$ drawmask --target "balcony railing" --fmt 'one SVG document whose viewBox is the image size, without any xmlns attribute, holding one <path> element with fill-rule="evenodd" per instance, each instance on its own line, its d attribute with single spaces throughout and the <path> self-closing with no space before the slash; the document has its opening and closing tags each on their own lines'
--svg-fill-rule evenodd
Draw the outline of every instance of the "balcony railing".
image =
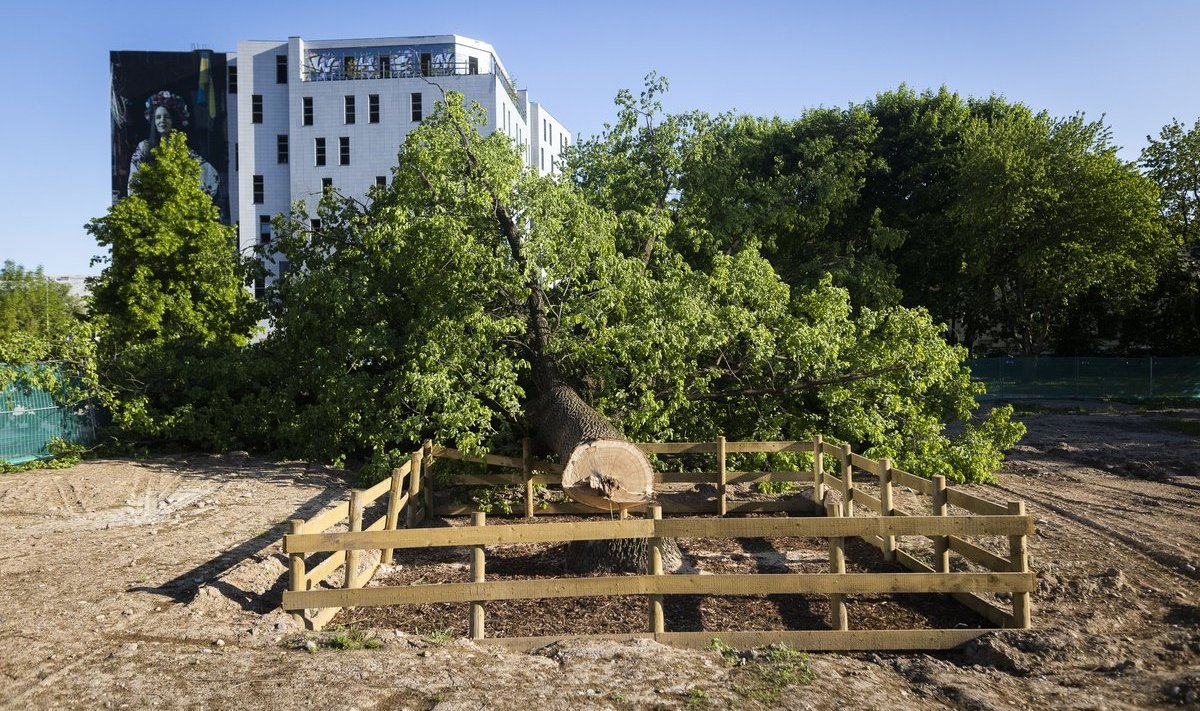
<svg viewBox="0 0 1200 711">
<path fill-rule="evenodd" d="M 412 54 L 386 55 L 339 55 L 318 54 L 306 57 L 301 74 L 305 81 L 334 81 L 459 76 L 486 74 L 491 72 L 481 72 L 478 63 L 469 61 L 447 61 L 436 56 L 417 59 Z M 494 72 L 523 119 L 527 118 L 525 108 L 509 78 L 501 72 Z"/>
<path fill-rule="evenodd" d="M 477 65 L 461 62 L 430 62 L 415 66 L 412 62 L 391 62 L 365 63 L 344 61 L 331 63 L 306 62 L 303 73 L 306 81 L 338 81 L 347 80 L 434 77 L 481 74 Z"/>
</svg>

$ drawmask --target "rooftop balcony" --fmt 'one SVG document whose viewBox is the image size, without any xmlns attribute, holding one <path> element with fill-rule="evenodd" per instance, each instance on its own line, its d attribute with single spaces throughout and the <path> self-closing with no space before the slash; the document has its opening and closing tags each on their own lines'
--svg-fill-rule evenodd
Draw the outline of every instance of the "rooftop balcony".
<svg viewBox="0 0 1200 711">
<path fill-rule="evenodd" d="M 465 61 L 457 61 L 453 52 L 420 52 L 414 49 L 380 48 L 376 50 L 327 50 L 311 51 L 304 57 L 300 77 L 304 81 L 339 81 L 377 79 L 429 78 L 486 74 L 495 73 L 524 120 L 525 108 L 509 78 L 502 72 L 480 71 L 479 59 L 472 57 Z M 485 69 L 493 68 L 498 65 L 492 57 L 491 67 Z"/>
</svg>

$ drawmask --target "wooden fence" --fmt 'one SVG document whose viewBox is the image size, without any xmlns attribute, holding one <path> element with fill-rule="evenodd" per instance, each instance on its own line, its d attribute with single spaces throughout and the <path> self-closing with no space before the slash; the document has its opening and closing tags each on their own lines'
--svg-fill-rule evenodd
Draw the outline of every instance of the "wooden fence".
<svg viewBox="0 0 1200 711">
<path fill-rule="evenodd" d="M 716 473 L 660 475 L 664 483 L 710 481 L 717 483 L 717 501 L 705 510 L 721 515 L 745 511 L 780 511 L 788 508 L 746 505 L 782 502 L 738 502 L 728 499 L 728 485 L 740 481 L 813 481 L 812 498 L 799 501 L 823 516 L 775 518 L 662 518 L 664 507 L 650 504 L 643 519 L 527 525 L 486 525 L 485 515 L 474 511 L 471 527 L 413 529 L 425 511 L 434 511 L 428 471 L 435 457 L 464 458 L 460 452 L 427 443 L 388 479 L 370 489 L 353 491 L 350 500 L 306 522 L 294 520 L 283 546 L 291 561 L 291 579 L 282 606 L 317 630 L 343 607 L 460 602 L 471 603 L 471 638 L 518 648 L 534 648 L 558 639 L 624 639 L 648 637 L 679 646 L 704 646 L 715 636 L 742 647 L 782 641 L 809 650 L 932 649 L 955 647 L 988 629 L 850 630 L 845 595 L 877 593 L 945 593 L 999 627 L 1030 627 L 1029 594 L 1036 583 L 1028 565 L 1026 541 L 1034 526 L 1021 501 L 1001 505 L 948 486 L 941 476 L 929 481 L 893 467 L 889 461 L 868 459 L 818 436 L 810 442 L 641 443 L 644 452 L 659 454 L 717 454 Z M 640 594 L 648 599 L 647 633 L 618 635 L 573 635 L 485 640 L 485 604 L 490 601 Z M 663 575 L 660 546 L 662 538 L 756 538 L 761 537 L 817 537 L 829 539 L 830 573 L 814 574 Z M 662 611 L 663 595 L 819 594 L 830 595 L 830 630 L 750 632 L 740 631 L 665 632 Z M 646 575 L 526 580 L 486 581 L 486 545 L 556 542 L 647 538 L 653 543 Z M 380 550 L 380 563 L 390 560 L 393 548 L 470 547 L 471 582 L 364 588 L 380 564 L 358 570 L 363 551 Z M 487 455 L 485 464 L 519 469 L 520 475 L 463 476 L 455 484 L 525 484 L 526 516 L 534 516 L 533 485 L 547 478 L 557 465 L 532 459 L 527 446 L 523 458 Z M 814 452 L 812 472 L 726 472 L 725 456 L 734 452 L 789 452 Z M 913 572 L 846 573 L 844 549 L 847 537 L 858 537 L 879 548 L 884 558 Z M 931 499 L 929 515 L 908 515 L 894 507 L 895 487 L 906 487 Z M 934 543 L 930 564 L 900 545 L 903 536 L 926 537 Z M 386 513 L 368 527 L 362 527 L 362 509 L 389 491 Z M 1008 559 L 968 540 L 980 536 L 1007 536 Z M 320 590 L 315 585 L 345 564 L 344 585 Z M 950 553 L 958 554 L 983 572 L 951 572 Z M 1013 609 L 1005 610 L 979 593 L 1010 593 Z M 311 570 L 306 567 L 306 555 L 329 554 Z M 348 531 L 324 532 L 332 525 L 349 518 Z M 407 510 L 407 530 L 397 530 L 400 511 Z M 949 515 L 950 505 L 965 510 L 967 515 Z M 874 497 L 862 484 L 870 481 L 880 495 Z"/>
<path fill-rule="evenodd" d="M 401 514 L 405 514 L 407 528 L 414 528 L 428 507 L 419 506 L 422 480 L 429 478 L 423 475 L 432 459 L 432 444 L 426 441 L 421 448 L 411 453 L 409 461 L 394 469 L 388 478 L 369 488 L 351 490 L 349 499 L 307 520 L 290 520 L 290 534 L 285 537 L 285 542 L 293 536 L 321 534 L 333 527 L 347 524 L 347 533 L 366 533 L 397 530 Z M 373 578 L 380 565 L 392 559 L 392 549 L 380 547 L 380 560 L 360 570 L 361 549 L 349 548 L 334 550 L 310 568 L 304 553 L 289 553 L 289 593 L 312 590 L 332 574 L 344 568 L 342 588 L 348 590 L 361 589 Z M 305 610 L 293 610 L 293 617 L 307 628 L 319 630 L 336 615 L 340 607 L 321 607 L 311 615 Z M 363 525 L 363 514 L 385 495 L 387 499 L 384 513 L 371 524 Z"/>
<path fill-rule="evenodd" d="M 801 499 L 766 501 L 729 499 L 728 488 L 732 484 L 770 482 L 806 483 L 815 480 L 813 471 L 780 471 L 752 472 L 727 470 L 728 455 L 746 453 L 813 452 L 814 441 L 787 441 L 765 442 L 729 441 L 720 436 L 715 442 L 695 443 L 634 443 L 640 450 L 649 455 L 715 455 L 716 467 L 714 471 L 694 472 L 655 472 L 655 486 L 662 484 L 716 484 L 717 490 L 716 502 L 696 504 L 665 502 L 661 505 L 665 514 L 706 513 L 716 514 L 777 512 L 806 513 L 815 511 L 813 502 Z M 517 470 L 510 473 L 488 473 L 456 476 L 452 481 L 454 486 L 524 486 L 524 510 L 526 517 L 544 514 L 596 515 L 602 511 L 573 501 L 536 504 L 534 496 L 534 486 L 560 483 L 563 466 L 529 456 L 529 444 L 526 440 L 522 458 L 496 455 L 468 456 L 454 449 L 434 447 L 434 454 L 442 458 L 478 463 L 486 467 L 496 467 Z M 470 504 L 439 504 L 430 511 L 436 515 L 465 515 L 474 511 Z M 630 509 L 645 512 L 649 505 Z"/>
</svg>

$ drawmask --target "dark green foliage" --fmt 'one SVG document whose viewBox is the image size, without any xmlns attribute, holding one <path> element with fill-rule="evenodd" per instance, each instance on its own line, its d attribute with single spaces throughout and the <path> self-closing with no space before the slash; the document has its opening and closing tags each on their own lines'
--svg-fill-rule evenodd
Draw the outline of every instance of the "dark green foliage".
<svg viewBox="0 0 1200 711">
<path fill-rule="evenodd" d="M 1108 129 L 1099 122 L 1088 122 L 1079 116 L 1058 120 L 1017 107 L 998 120 L 974 120 L 965 133 L 960 163 L 960 198 L 950 212 L 958 226 L 959 243 L 966 246 L 963 272 L 975 289 L 994 295 L 975 309 L 978 321 L 995 327 L 1001 335 L 1017 341 L 1024 355 L 1042 354 L 1081 310 L 1102 303 L 1110 313 L 1123 313 L 1153 286 L 1166 244 L 1157 213 L 1155 185 L 1118 157 Z"/>
<path fill-rule="evenodd" d="M 918 94 L 905 86 L 846 109 L 816 108 L 793 120 L 699 114 L 663 115 L 660 100 L 666 81 L 652 75 L 639 100 L 624 92 L 618 96 L 619 119 L 602 134 L 573 148 L 572 174 L 592 202 L 619 214 L 618 248 L 647 260 L 646 246 L 666 244 L 692 267 L 708 271 L 717 256 L 757 247 L 788 286 L 810 288 L 828 273 L 835 285 L 848 287 L 854 307 L 920 306 L 928 309 L 953 343 L 1037 354 L 1053 347 L 1072 352 L 1094 348 L 1102 338 L 1116 339 L 1114 315 L 1129 312 L 1154 282 L 1167 245 L 1159 224 L 1153 184 L 1117 157 L 1106 126 L 1077 117 L 1057 120 L 1001 98 L 965 99 L 945 89 Z"/>
<path fill-rule="evenodd" d="M 1163 264 L 1162 276 L 1135 317 L 1125 326 L 1136 333 L 1158 355 L 1192 355 L 1200 353 L 1200 119 L 1189 129 L 1176 120 L 1164 127 L 1157 138 L 1148 136 L 1149 145 L 1142 151 L 1140 163 L 1161 192 L 1161 213 L 1171 243 Z"/>
</svg>

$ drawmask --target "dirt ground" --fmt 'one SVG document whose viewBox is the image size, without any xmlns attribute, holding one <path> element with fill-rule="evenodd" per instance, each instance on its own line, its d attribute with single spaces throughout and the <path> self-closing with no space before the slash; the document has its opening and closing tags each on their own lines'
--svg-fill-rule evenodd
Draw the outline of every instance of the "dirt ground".
<svg viewBox="0 0 1200 711">
<path fill-rule="evenodd" d="M 421 630 L 383 612 L 347 611 L 341 619 L 354 624 L 353 634 L 303 635 L 278 608 L 286 567 L 278 544 L 288 518 L 307 518 L 346 494 L 340 471 L 297 463 L 274 463 L 242 456 L 181 455 L 145 461 L 90 461 L 69 470 L 0 475 L 0 707 L 19 709 L 512 709 L 759 708 L 820 709 L 1055 709 L 1200 708 L 1200 410 L 1047 402 L 1021 417 L 1030 428 L 993 487 L 976 487 L 988 499 L 1025 499 L 1038 527 L 1029 544 L 1038 581 L 1032 631 L 993 633 L 953 652 L 933 654 L 811 654 L 806 658 L 760 651 L 732 665 L 716 651 L 679 651 L 653 643 L 561 643 L 529 655 L 479 647 L 432 628 Z M 714 571 L 790 569 L 821 564 L 817 555 L 800 543 L 780 557 L 780 541 L 687 549 L 689 564 Z M 761 600 L 742 611 L 721 601 L 705 602 L 699 618 L 768 629 L 800 619 L 785 600 Z M 528 605 L 508 622 L 518 632 L 520 620 L 567 619 L 555 600 Z M 864 624 L 887 605 L 851 597 L 850 625 Z M 409 560 L 383 571 L 395 582 L 418 580 L 421 568 Z M 927 603 L 895 606 L 895 619 L 929 617 Z M 334 646 L 372 638 L 377 648 L 342 651 Z M 807 613 L 819 628 L 824 601 L 814 597 Z M 619 627 L 629 606 L 616 605 L 610 616 Z M 453 631 L 466 614 L 460 609 L 445 619 Z"/>
</svg>

